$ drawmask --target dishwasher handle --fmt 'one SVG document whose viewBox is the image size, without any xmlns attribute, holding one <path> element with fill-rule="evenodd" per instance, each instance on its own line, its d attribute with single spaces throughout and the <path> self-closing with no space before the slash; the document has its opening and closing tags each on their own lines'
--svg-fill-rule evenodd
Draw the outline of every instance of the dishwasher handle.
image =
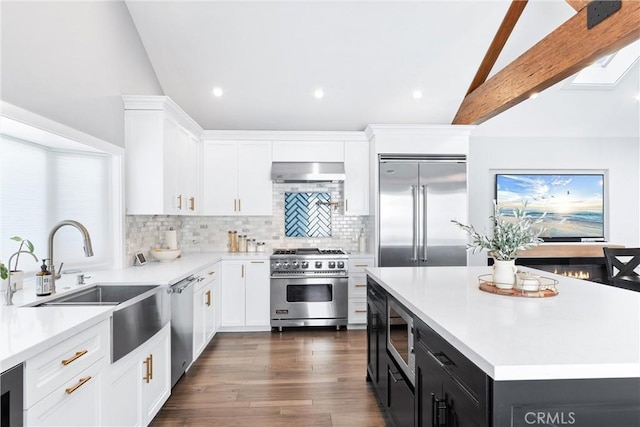
<svg viewBox="0 0 640 427">
<path fill-rule="evenodd" d="M 169 288 L 169 293 L 176 294 L 180 294 L 190 286 L 198 279 L 194 278 L 196 277 L 190 276 L 186 278 L 173 285 Z"/>
</svg>

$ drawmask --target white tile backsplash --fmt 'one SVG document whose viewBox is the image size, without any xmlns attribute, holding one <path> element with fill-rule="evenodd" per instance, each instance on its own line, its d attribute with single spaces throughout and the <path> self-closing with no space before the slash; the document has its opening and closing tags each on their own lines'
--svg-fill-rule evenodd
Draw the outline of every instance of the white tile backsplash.
<svg viewBox="0 0 640 427">
<path fill-rule="evenodd" d="M 239 234 L 245 234 L 250 238 L 265 242 L 269 254 L 274 248 L 287 247 L 306 247 L 341 248 L 347 251 L 358 251 L 357 236 L 363 228 L 369 243 L 370 227 L 368 216 L 343 216 L 343 185 L 338 183 L 273 183 L 273 216 L 180 216 L 158 215 L 130 215 L 126 216 L 127 238 L 127 255 L 128 265 L 132 265 L 134 253 L 141 251 L 147 255 L 151 249 L 162 247 L 164 243 L 164 232 L 173 226 L 177 231 L 177 237 L 180 248 L 185 251 L 227 251 L 228 231 L 237 230 Z M 332 209 L 332 236 L 328 238 L 284 238 L 284 192 L 331 192 L 331 202 L 338 202 L 337 209 Z"/>
</svg>

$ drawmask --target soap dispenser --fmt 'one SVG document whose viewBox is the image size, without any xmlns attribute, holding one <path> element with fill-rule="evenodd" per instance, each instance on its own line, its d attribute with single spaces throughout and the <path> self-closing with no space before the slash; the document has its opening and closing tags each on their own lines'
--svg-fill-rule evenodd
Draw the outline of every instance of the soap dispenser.
<svg viewBox="0 0 640 427">
<path fill-rule="evenodd" d="M 46 259 L 42 259 L 43 263 L 41 267 L 41 271 L 36 274 L 36 286 L 35 290 L 36 292 L 36 296 L 44 296 L 52 294 L 51 283 L 52 274 L 48 270 L 46 263 Z"/>
</svg>

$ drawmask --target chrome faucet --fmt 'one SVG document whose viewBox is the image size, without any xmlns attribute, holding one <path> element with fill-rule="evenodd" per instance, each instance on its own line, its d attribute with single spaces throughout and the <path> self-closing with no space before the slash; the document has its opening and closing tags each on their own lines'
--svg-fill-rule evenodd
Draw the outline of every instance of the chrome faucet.
<svg viewBox="0 0 640 427">
<path fill-rule="evenodd" d="M 90 235 L 85 226 L 78 222 L 73 220 L 64 220 L 55 225 L 49 234 L 48 243 L 48 249 L 49 269 L 52 275 L 51 284 L 51 289 L 52 293 L 56 292 L 55 284 L 56 276 L 54 261 L 54 247 L 53 242 L 55 234 L 61 227 L 69 225 L 74 227 L 82 233 L 84 241 L 84 248 L 85 256 L 89 257 L 93 256 L 93 252 Z"/>
<path fill-rule="evenodd" d="M 21 253 L 29 254 L 34 258 L 37 263 L 38 261 L 36 255 L 29 251 L 24 250 L 20 250 L 11 255 L 9 258 L 8 264 L 9 268 L 6 288 L 5 293 L 5 305 L 9 306 L 13 305 L 12 299 L 13 295 L 16 291 L 11 285 L 11 270 L 10 268 L 12 259 L 16 256 Z"/>
</svg>

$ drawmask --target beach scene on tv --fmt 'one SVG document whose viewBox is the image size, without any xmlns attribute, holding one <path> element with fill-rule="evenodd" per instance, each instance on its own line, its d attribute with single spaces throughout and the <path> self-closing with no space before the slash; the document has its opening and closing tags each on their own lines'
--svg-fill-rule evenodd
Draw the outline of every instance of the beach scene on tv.
<svg viewBox="0 0 640 427">
<path fill-rule="evenodd" d="M 524 202 L 527 201 L 526 212 L 533 217 L 538 217 L 546 213 L 541 225 L 546 229 L 541 238 L 604 238 L 604 221 L 603 217 L 604 205 L 603 175 L 582 175 L 500 174 L 496 177 L 497 196 L 496 201 L 498 207 L 507 218 L 513 214 L 514 209 L 522 208 Z"/>
</svg>

